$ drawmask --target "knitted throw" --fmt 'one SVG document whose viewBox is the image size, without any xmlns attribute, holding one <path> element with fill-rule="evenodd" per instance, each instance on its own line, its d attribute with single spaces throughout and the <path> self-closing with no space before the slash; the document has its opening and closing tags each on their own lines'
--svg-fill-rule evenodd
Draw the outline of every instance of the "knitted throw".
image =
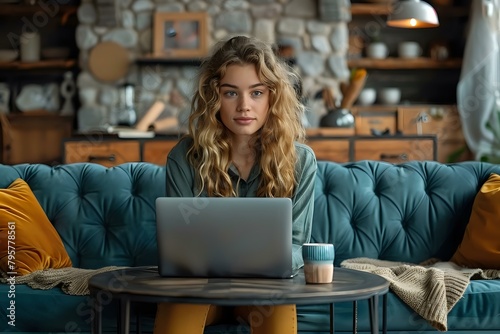
<svg viewBox="0 0 500 334">
<path fill-rule="evenodd" d="M 369 272 L 384 277 L 390 284 L 390 289 L 404 302 L 432 326 L 441 331 L 447 331 L 447 315 L 463 295 L 471 279 L 475 278 L 482 279 L 493 279 L 500 278 L 500 270 L 488 270 L 463 268 L 451 262 L 440 262 L 436 260 L 430 260 L 419 265 L 408 263 L 388 261 L 366 258 L 356 258 L 343 261 L 341 267 Z"/>
<path fill-rule="evenodd" d="M 93 275 L 109 271 L 125 268 L 125 267 L 110 266 L 97 269 L 89 269 L 75 268 L 71 267 L 58 269 L 49 269 L 36 271 L 27 275 L 19 276 L 15 276 L 14 283 L 17 284 L 26 284 L 32 288 L 45 290 L 60 286 L 63 292 L 70 295 L 89 295 L 88 282 Z M 1 275 L 0 279 L 0 283 L 7 283 L 11 284 L 12 280 L 7 281 L 8 277 L 4 271 L 0 271 Z"/>
</svg>

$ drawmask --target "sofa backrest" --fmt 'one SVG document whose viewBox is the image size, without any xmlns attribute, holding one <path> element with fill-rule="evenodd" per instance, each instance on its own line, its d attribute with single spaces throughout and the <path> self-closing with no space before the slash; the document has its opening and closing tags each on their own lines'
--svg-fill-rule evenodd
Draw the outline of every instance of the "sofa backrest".
<svg viewBox="0 0 500 334">
<path fill-rule="evenodd" d="M 366 161 L 344 164 L 319 161 L 315 188 L 315 206 L 312 241 L 333 243 L 336 247 L 336 263 L 351 257 L 369 257 L 398 261 L 419 262 L 432 257 L 447 259 L 452 255 L 463 235 L 476 193 L 492 172 L 500 173 L 500 166 L 474 162 L 446 165 L 435 162 L 411 162 L 399 165 L 373 161 Z M 132 266 L 157 265 L 157 251 L 154 202 L 157 197 L 164 195 L 165 187 L 165 169 L 161 166 L 145 163 L 128 163 L 109 169 L 97 164 L 81 163 L 51 167 L 44 165 L 20 165 L 12 166 L 0 165 L 0 188 L 5 188 L 17 178 L 22 178 L 28 183 L 50 220 L 58 231 L 75 266 L 83 268 L 96 268 L 109 265 Z"/>
<path fill-rule="evenodd" d="M 27 182 L 61 237 L 74 266 L 84 268 L 97 268 L 109 265 L 128 266 L 157 265 L 156 228 L 154 205 L 155 199 L 165 193 L 165 173 L 163 167 L 145 163 L 129 163 L 108 169 L 100 165 L 80 163 L 51 167 L 44 165 L 30 165 L 0 166 L 0 188 L 5 188 L 17 178 L 22 178 Z"/>
<path fill-rule="evenodd" d="M 377 161 L 360 161 L 355 163 L 340 164 L 319 162 L 315 192 L 315 205 L 312 238 L 314 242 L 333 243 L 336 247 L 336 265 L 347 258 L 362 257 L 417 263 L 433 258 L 447 260 L 452 256 L 462 239 L 476 194 L 492 172 L 500 174 L 500 166 L 473 161 L 446 165 L 435 162 L 414 161 L 398 165 Z"/>
</svg>

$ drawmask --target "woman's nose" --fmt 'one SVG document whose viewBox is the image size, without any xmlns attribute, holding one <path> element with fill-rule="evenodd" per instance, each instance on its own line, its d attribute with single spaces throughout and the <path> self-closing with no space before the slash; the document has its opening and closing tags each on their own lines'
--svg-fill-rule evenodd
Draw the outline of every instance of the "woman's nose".
<svg viewBox="0 0 500 334">
<path fill-rule="evenodd" d="M 238 107 L 238 111 L 248 111 L 249 109 L 249 102 L 247 97 L 243 96 L 241 96 L 239 100 Z"/>
</svg>

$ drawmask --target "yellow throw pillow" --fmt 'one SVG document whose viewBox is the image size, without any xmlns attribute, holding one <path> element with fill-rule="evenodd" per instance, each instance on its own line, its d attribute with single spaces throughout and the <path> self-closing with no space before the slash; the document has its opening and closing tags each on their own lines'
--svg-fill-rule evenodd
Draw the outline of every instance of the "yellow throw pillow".
<svg viewBox="0 0 500 334">
<path fill-rule="evenodd" d="M 57 232 L 49 220 L 27 183 L 19 177 L 6 189 L 0 189 L 0 270 L 15 275 L 25 275 L 38 270 L 53 268 L 71 267 L 72 263 Z"/>
<path fill-rule="evenodd" d="M 455 253 L 450 261 L 454 262 L 459 265 L 470 268 L 496 269 L 500 269 L 500 175 L 492 173 L 489 178 L 481 188 L 475 199 L 469 221 L 462 241 Z"/>
</svg>

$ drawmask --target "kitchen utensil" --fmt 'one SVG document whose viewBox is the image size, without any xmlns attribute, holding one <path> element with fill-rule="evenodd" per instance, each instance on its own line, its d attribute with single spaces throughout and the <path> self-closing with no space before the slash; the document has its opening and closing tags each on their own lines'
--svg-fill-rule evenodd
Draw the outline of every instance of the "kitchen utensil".
<svg viewBox="0 0 500 334">
<path fill-rule="evenodd" d="M 335 102 L 333 94 L 330 88 L 326 87 L 325 87 L 322 92 L 322 95 L 325 106 L 327 109 L 328 110 L 335 109 Z"/>
<path fill-rule="evenodd" d="M 366 69 L 356 69 L 353 73 L 349 86 L 346 92 L 343 97 L 340 107 L 342 109 L 350 109 L 358 97 L 359 94 L 363 88 L 366 81 L 367 73 Z"/>
</svg>

